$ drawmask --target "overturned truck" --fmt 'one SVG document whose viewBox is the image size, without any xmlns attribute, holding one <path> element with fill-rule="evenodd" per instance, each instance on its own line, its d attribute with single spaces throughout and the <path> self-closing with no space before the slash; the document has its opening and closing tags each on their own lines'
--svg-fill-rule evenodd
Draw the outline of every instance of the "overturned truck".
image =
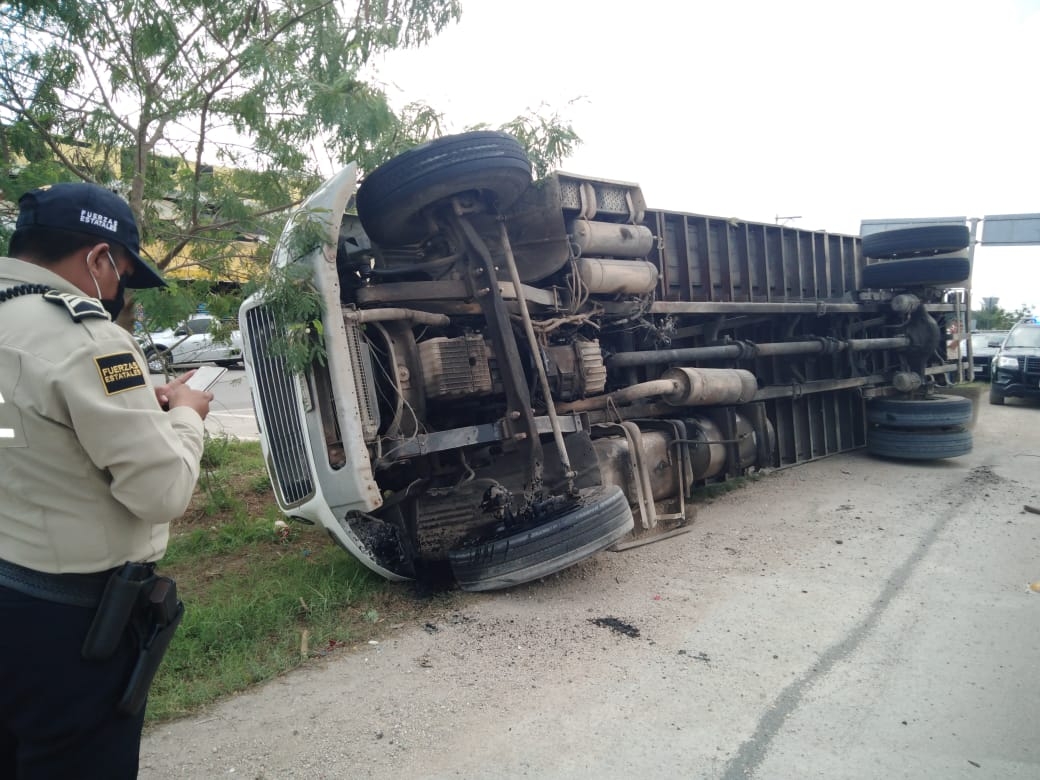
<svg viewBox="0 0 1040 780">
<path fill-rule="evenodd" d="M 239 313 L 246 365 L 264 452 L 278 502 L 288 517 L 322 525 L 338 543 L 372 569 L 390 579 L 451 577 L 465 590 L 491 590 L 543 577 L 608 547 L 672 534 L 692 522 L 692 502 L 705 485 L 863 447 L 882 456 L 913 459 L 953 457 L 971 449 L 970 401 L 936 392 L 958 367 L 946 357 L 946 327 L 961 305 L 949 289 L 968 277 L 967 233 L 905 230 L 870 236 L 878 261 L 868 263 L 859 237 L 647 208 L 638 185 L 560 173 L 532 183 L 530 162 L 515 138 L 497 132 L 474 132 L 438 139 L 394 158 L 370 173 L 355 193 L 356 169 L 350 165 L 310 197 L 275 249 L 275 265 L 306 264 L 325 305 L 321 330 L 326 354 L 303 373 L 291 373 L 273 345 L 288 327 L 259 294 L 246 301 Z M 306 242 L 297 234 L 308 221 L 321 223 L 325 240 Z"/>
</svg>

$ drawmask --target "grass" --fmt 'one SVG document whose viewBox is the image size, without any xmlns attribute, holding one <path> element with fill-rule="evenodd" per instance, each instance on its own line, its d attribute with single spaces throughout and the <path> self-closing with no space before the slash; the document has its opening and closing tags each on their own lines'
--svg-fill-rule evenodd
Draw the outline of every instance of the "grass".
<svg viewBox="0 0 1040 780">
<path fill-rule="evenodd" d="M 274 677 L 332 650 L 361 642 L 377 633 L 386 619 L 410 608 L 402 596 L 401 586 L 380 579 L 330 541 L 320 528 L 282 523 L 267 479 L 258 443 L 210 437 L 206 443 L 199 485 L 185 518 L 173 524 L 169 546 L 159 571 L 174 578 L 186 607 L 185 616 L 151 688 L 146 720 L 152 723 L 190 714 L 222 697 Z"/>
</svg>

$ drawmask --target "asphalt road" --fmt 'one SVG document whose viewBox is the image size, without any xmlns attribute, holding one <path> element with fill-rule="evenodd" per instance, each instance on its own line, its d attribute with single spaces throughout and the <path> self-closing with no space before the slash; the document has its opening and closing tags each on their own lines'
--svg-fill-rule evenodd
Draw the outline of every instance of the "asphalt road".
<svg viewBox="0 0 1040 780">
<path fill-rule="evenodd" d="M 213 387 L 214 398 L 205 422 L 205 429 L 213 436 L 227 436 L 247 440 L 255 440 L 258 436 L 258 430 L 245 371 L 240 368 L 230 368 Z M 153 383 L 162 384 L 166 379 L 161 375 L 151 375 Z"/>
<path fill-rule="evenodd" d="M 150 731 L 143 742 L 141 778 L 596 778 L 705 778 L 778 780 L 812 778 L 1029 779 L 1040 778 L 1040 591 L 1040 517 L 1024 507 L 1040 507 L 1040 403 L 990 407 L 982 399 L 972 454 L 944 462 L 907 464 L 852 453 L 777 472 L 701 507 L 690 534 L 619 553 L 606 552 L 546 580 L 495 594 L 463 594 L 430 604 L 419 619 L 384 626 L 384 638 L 327 657 L 200 714 Z"/>
<path fill-rule="evenodd" d="M 212 435 L 223 435 L 246 440 L 255 440 L 258 436 L 257 424 L 252 404 L 248 382 L 244 370 L 231 368 L 225 373 L 212 389 L 214 398 L 205 422 L 207 431 Z"/>
</svg>

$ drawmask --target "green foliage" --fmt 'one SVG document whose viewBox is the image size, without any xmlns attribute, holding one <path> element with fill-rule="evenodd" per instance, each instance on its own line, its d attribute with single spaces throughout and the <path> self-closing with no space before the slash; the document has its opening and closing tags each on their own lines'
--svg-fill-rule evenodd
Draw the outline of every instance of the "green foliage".
<svg viewBox="0 0 1040 780">
<path fill-rule="evenodd" d="M 258 453 L 254 453 L 256 445 L 225 436 L 207 436 L 204 441 L 197 491 L 201 497 L 200 510 L 204 516 L 230 515 L 238 520 L 246 521 L 246 506 L 229 479 L 231 473 L 251 472 L 251 483 L 256 486 L 263 478 L 270 492 L 270 484 L 262 458 Z"/>
<path fill-rule="evenodd" d="M 346 618 L 346 610 L 369 597 L 382 584 L 362 566 L 312 533 L 289 543 L 279 542 L 285 553 L 261 566 L 229 568 L 226 560 L 212 557 L 209 552 L 195 553 L 194 566 L 220 573 L 206 588 L 199 585 L 185 589 L 186 610 L 184 619 L 151 688 L 147 717 L 151 722 L 183 715 L 217 698 L 273 677 L 308 660 L 301 649 L 303 631 L 307 631 L 308 647 L 317 653 L 355 639 L 352 620 Z M 312 550 L 316 540 L 322 547 Z"/>
<path fill-rule="evenodd" d="M 281 515 L 271 501 L 250 516 L 242 505 L 206 517 L 206 523 L 181 532 L 175 522 L 174 534 L 161 565 L 163 572 L 177 580 L 187 606 L 184 620 L 151 690 L 147 717 L 153 721 L 177 716 L 305 662 L 309 655 L 301 652 L 301 632 L 307 631 L 311 648 L 318 651 L 345 643 L 371 622 L 366 600 L 387 586 L 335 546 L 320 529 L 274 523 Z M 224 438 L 207 439 L 203 463 L 233 495 L 237 485 L 256 483 L 265 466 L 259 444 Z M 197 496 L 206 501 L 201 484 Z"/>
<path fill-rule="evenodd" d="M 381 90 L 363 79 L 371 59 L 388 50 L 422 45 L 461 16 L 460 0 L 366 0 L 355 5 L 315 0 L 290 0 L 280 3 L 234 3 L 227 0 L 16 0 L 0 5 L 0 199 L 12 203 L 21 192 L 47 182 L 89 179 L 112 187 L 126 196 L 139 219 L 147 255 L 163 270 L 175 265 L 194 279 L 245 281 L 266 264 L 270 237 L 277 236 L 291 207 L 320 182 L 319 161 L 310 151 L 319 145 L 332 157 L 371 165 L 397 152 L 402 139 L 429 132 L 437 123 L 432 110 L 414 107 L 397 116 Z"/>
<path fill-rule="evenodd" d="M 269 354 L 285 360 L 287 370 L 292 373 L 302 373 L 315 361 L 324 364 L 325 352 L 322 321 L 323 301 L 313 282 L 313 267 L 308 263 L 288 262 L 283 265 L 271 266 L 245 289 L 246 295 L 259 291 L 278 328 L 269 345 Z M 294 216 L 298 229 L 292 232 L 291 243 L 286 249 L 291 259 L 299 259 L 315 252 L 324 252 L 328 245 L 328 230 L 327 215 L 301 211 Z"/>
<path fill-rule="evenodd" d="M 321 183 L 320 156 L 355 162 L 366 172 L 408 148 L 442 134 L 442 115 L 421 101 L 394 112 L 382 87 L 365 79 L 374 58 L 391 49 L 421 46 L 462 15 L 460 0 L 368 0 L 346 4 L 315 0 L 243 3 L 216 0 L 15 0 L 0 5 L 0 199 L 0 241 L 14 218 L 10 208 L 21 192 L 44 183 L 68 180 L 95 180 L 125 195 L 139 220 L 144 255 L 172 278 L 189 279 L 163 291 L 139 291 L 133 297 L 147 313 L 146 331 L 174 326 L 202 305 L 219 319 L 232 317 L 244 296 L 227 293 L 232 282 L 250 292 L 261 288 L 287 333 L 273 348 L 296 371 L 323 357 L 320 298 L 297 268 L 269 271 L 271 252 L 294 208 Z M 503 126 L 526 146 L 539 179 L 575 147 L 578 135 L 555 112 L 545 118 L 529 111 Z M 292 253 L 296 258 L 320 245 L 316 232 L 297 229 Z"/>
<path fill-rule="evenodd" d="M 240 449 L 238 441 L 227 436 L 213 436 L 207 435 L 204 440 L 203 452 L 200 463 L 203 470 L 215 470 L 227 465 L 236 449 Z"/>
<path fill-rule="evenodd" d="M 1033 315 L 1032 308 L 1025 304 L 1010 313 L 995 304 L 991 304 L 971 313 L 972 326 L 973 330 L 1007 330 L 1023 318 Z"/>
<path fill-rule="evenodd" d="M 212 555 L 225 554 L 252 545 L 277 542 L 278 538 L 273 526 L 273 520 L 266 516 L 260 517 L 247 517 L 241 512 L 233 513 L 226 509 L 209 513 L 208 516 L 223 515 L 222 523 L 206 528 L 197 528 L 171 542 L 166 555 L 163 560 L 164 565 L 172 565 L 204 555 Z"/>
<path fill-rule="evenodd" d="M 524 146 L 531 161 L 536 181 L 542 179 L 558 166 L 560 162 L 572 153 L 580 142 L 580 138 L 569 123 L 565 122 L 556 111 L 549 115 L 543 113 L 549 109 L 543 105 L 540 113 L 531 110 L 514 118 L 500 127 L 502 131 L 513 135 Z"/>
<path fill-rule="evenodd" d="M 257 442 L 243 441 L 226 436 L 207 436 L 204 442 L 200 478 L 196 491 L 196 498 L 187 516 L 189 520 L 216 518 L 218 523 L 197 528 L 172 540 L 163 564 L 169 564 L 203 555 L 221 554 L 253 544 L 276 541 L 277 534 L 272 523 L 281 516 L 275 505 L 261 449 Z M 262 511 L 251 514 L 244 500 L 246 496 L 242 486 L 248 486 L 255 497 L 261 485 L 266 485 L 269 501 Z"/>
</svg>

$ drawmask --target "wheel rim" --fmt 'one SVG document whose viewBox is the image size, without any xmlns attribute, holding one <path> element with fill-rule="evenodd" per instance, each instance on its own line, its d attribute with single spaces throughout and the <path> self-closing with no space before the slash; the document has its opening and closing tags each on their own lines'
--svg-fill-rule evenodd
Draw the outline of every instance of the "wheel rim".
<svg viewBox="0 0 1040 780">
<path fill-rule="evenodd" d="M 167 369 L 168 363 L 168 359 L 164 352 L 151 352 L 147 358 L 147 364 L 150 371 L 156 373 L 162 373 Z"/>
</svg>

